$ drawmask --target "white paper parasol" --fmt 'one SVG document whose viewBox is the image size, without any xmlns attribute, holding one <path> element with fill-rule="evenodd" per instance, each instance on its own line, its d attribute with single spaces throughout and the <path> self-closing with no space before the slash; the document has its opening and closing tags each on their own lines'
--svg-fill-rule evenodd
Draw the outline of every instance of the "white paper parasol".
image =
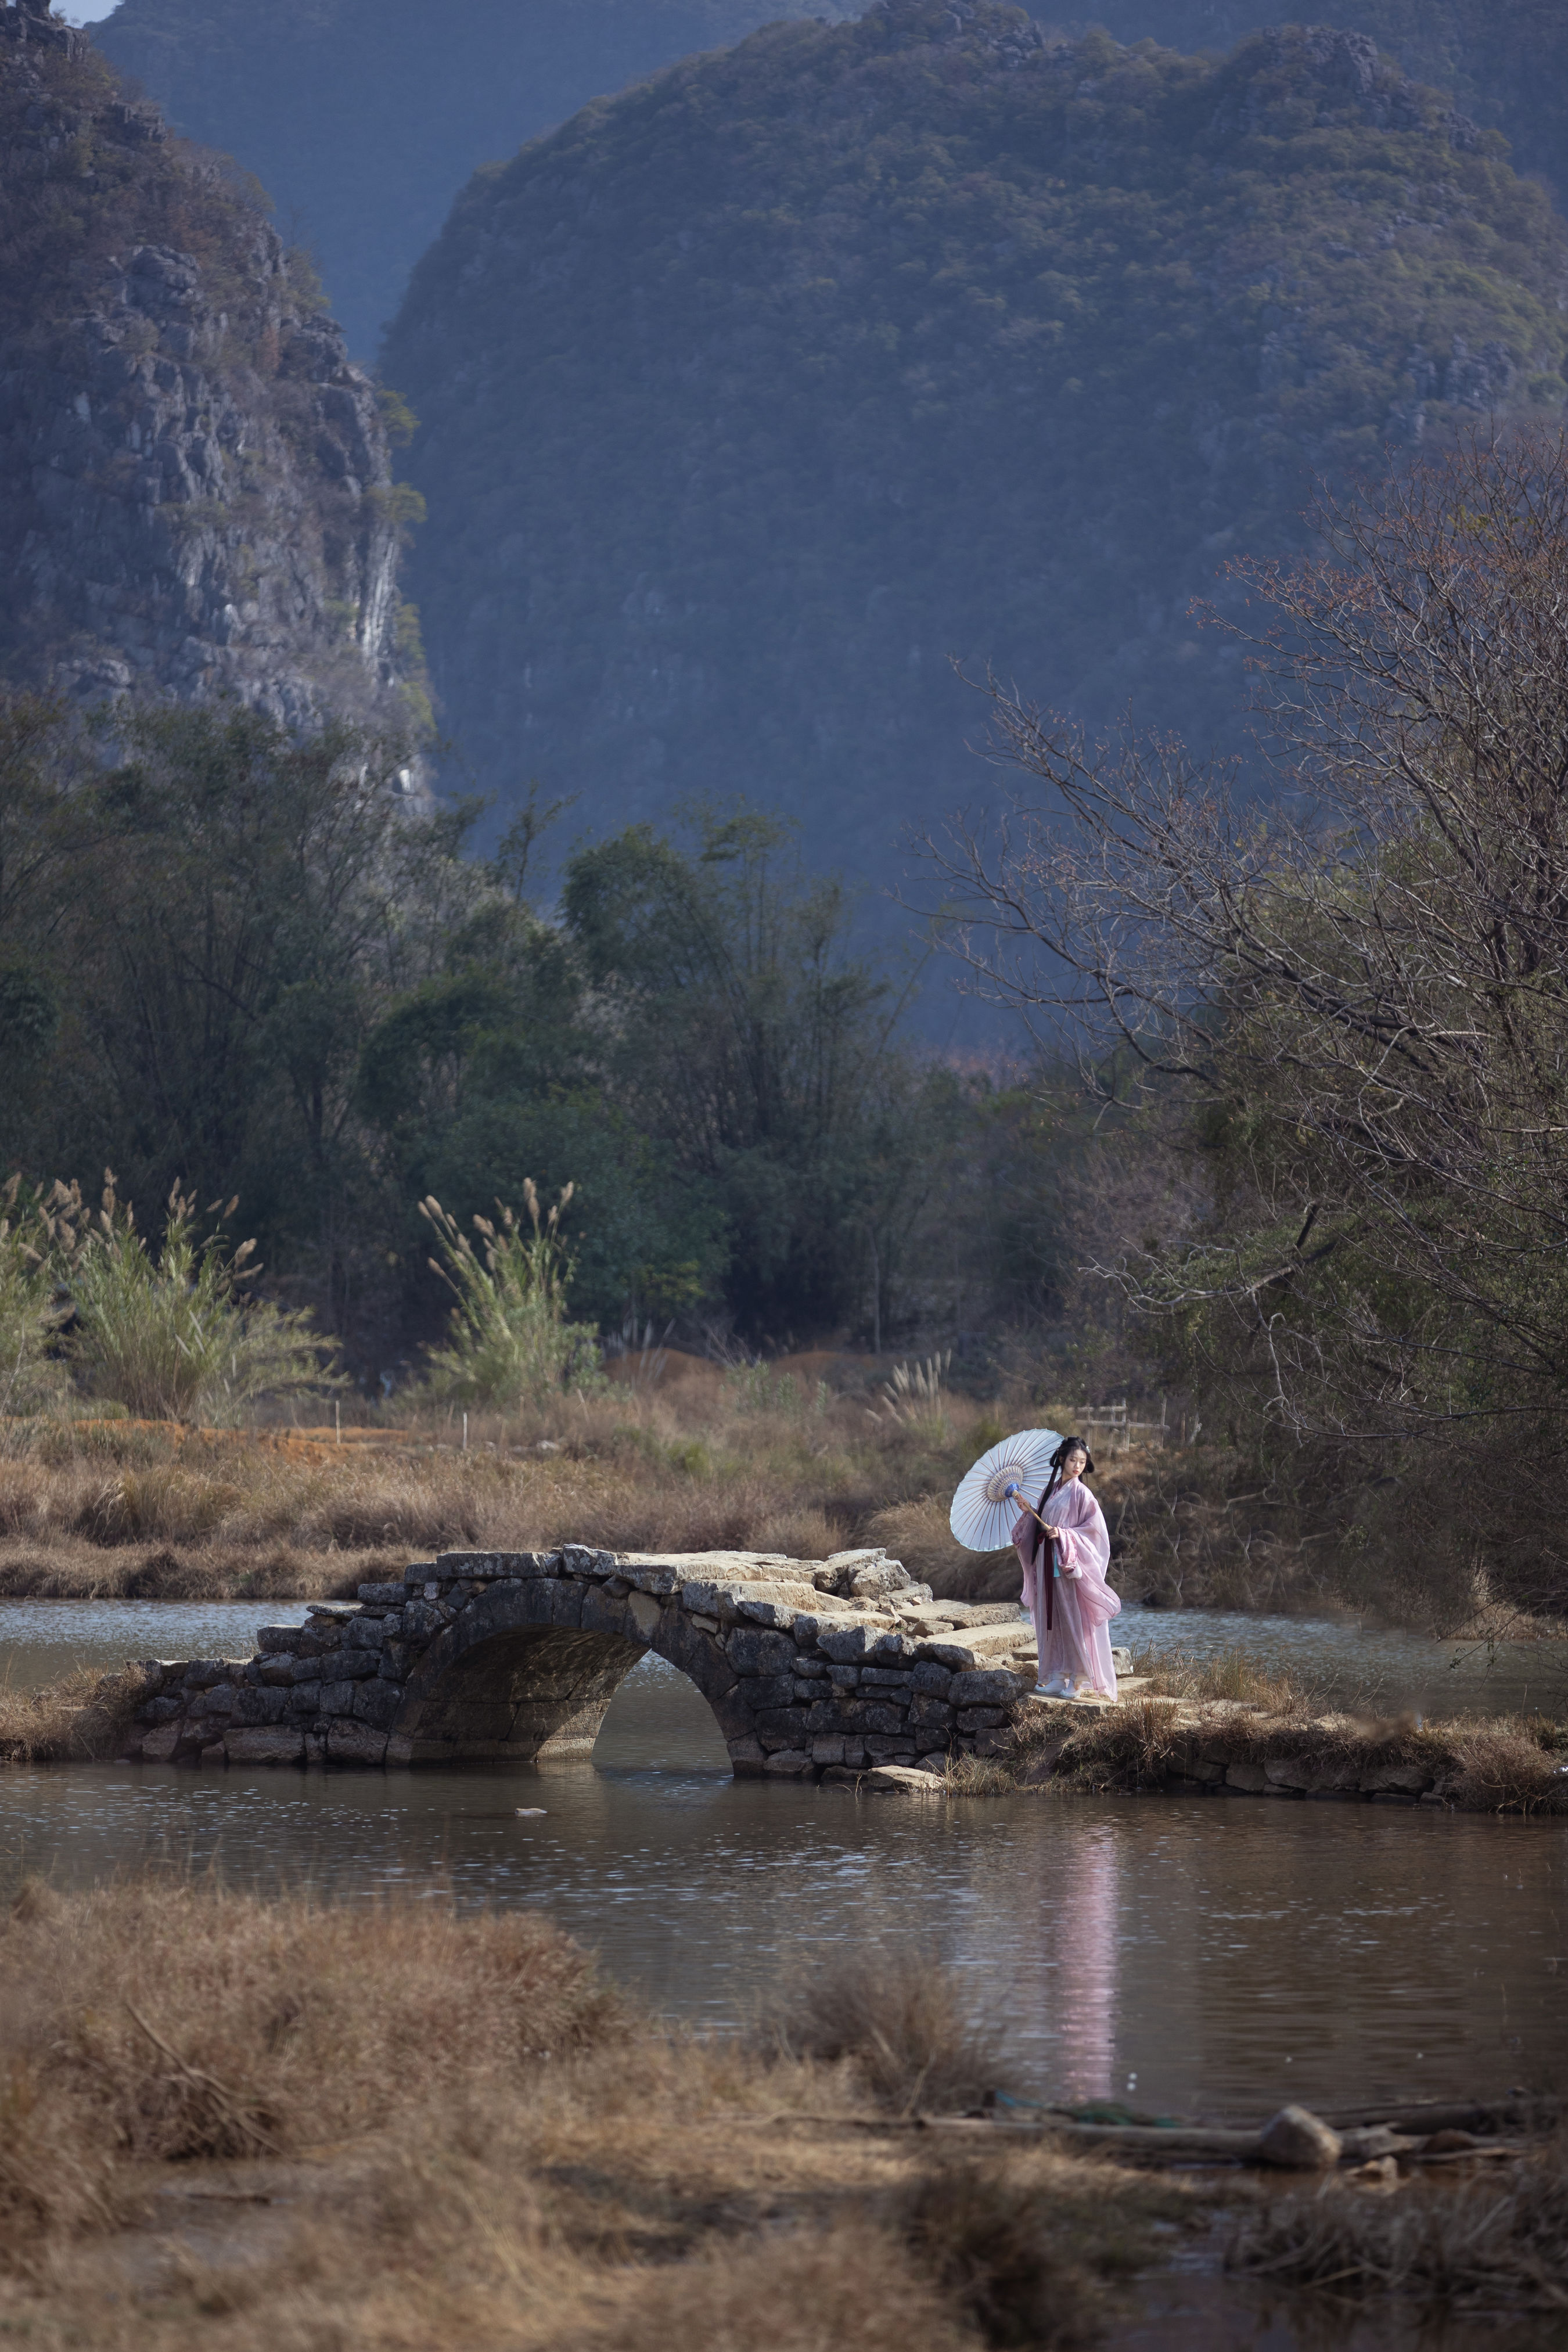
<svg viewBox="0 0 1568 2352">
<path fill-rule="evenodd" d="M 1051 1457 L 1062 1441 L 1058 1432 L 1034 1429 L 1018 1433 L 988 1450 L 965 1475 L 955 1494 L 950 1516 L 951 1531 L 962 1547 L 983 1553 L 1005 1548 L 1011 1539 L 1011 1530 L 1024 1507 L 1036 1505 L 1050 1474 Z"/>
</svg>

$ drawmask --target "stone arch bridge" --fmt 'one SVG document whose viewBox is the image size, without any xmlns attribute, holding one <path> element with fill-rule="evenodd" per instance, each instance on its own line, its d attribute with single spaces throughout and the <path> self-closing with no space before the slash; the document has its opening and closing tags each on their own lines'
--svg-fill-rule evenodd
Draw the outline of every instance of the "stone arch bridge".
<svg viewBox="0 0 1568 2352">
<path fill-rule="evenodd" d="M 537 1760 L 588 1755 L 618 1685 L 649 1650 L 685 1674 L 708 1700 L 738 1775 L 815 1779 L 1000 1748 L 1009 1709 L 1034 1678 L 1031 1631 L 1015 1608 L 940 1601 L 880 1550 L 847 1551 L 819 1563 L 744 1552 L 653 1558 L 568 1546 L 550 1552 L 454 1552 L 408 1569 L 402 1582 L 361 1585 L 358 1602 L 312 1604 L 304 1626 L 260 1628 L 254 1657 L 235 1661 L 142 1662 L 143 1690 L 127 1757 L 188 1764 L 420 1764 L 484 1759 Z"/>
</svg>

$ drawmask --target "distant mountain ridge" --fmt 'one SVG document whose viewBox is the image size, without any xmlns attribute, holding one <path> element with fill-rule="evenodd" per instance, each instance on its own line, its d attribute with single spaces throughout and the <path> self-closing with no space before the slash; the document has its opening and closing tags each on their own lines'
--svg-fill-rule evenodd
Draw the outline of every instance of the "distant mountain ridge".
<svg viewBox="0 0 1568 2352">
<path fill-rule="evenodd" d="M 1552 187 L 1558 208 L 1568 213 L 1568 0 L 1335 0 L 1325 15 L 1334 28 L 1366 35 L 1404 73 L 1443 90 L 1483 128 L 1499 128 L 1510 141 L 1511 163 L 1520 173 L 1542 174 Z M 1184 52 L 1232 49 L 1239 40 L 1278 20 L 1278 13 L 1254 0 L 1102 0 L 1088 14 L 1125 44 L 1149 37 Z"/>
<path fill-rule="evenodd" d="M 100 50 L 158 100 L 176 130 L 234 156 L 268 189 L 286 236 L 310 244 L 356 356 L 373 359 L 417 257 L 437 236 L 460 188 L 481 162 L 510 157 L 528 139 L 683 56 L 731 44 L 764 23 L 804 15 L 836 22 L 855 12 L 836 0 L 468 0 L 435 16 L 422 0 L 125 0 L 93 34 Z M 1332 28 L 1365 34 L 1406 74 L 1443 90 L 1484 128 L 1500 128 L 1511 142 L 1516 169 L 1544 173 L 1568 212 L 1568 0 L 1339 0 L 1323 13 Z M 1149 37 L 1184 54 L 1221 50 L 1280 19 L 1263 0 L 1109 0 L 1057 9 L 1037 0 L 1038 20 L 1076 38 L 1098 24 L 1125 44 Z"/>
<path fill-rule="evenodd" d="M 1196 742 L 1232 740 L 1244 687 L 1236 648 L 1186 618 L 1230 554 L 1291 547 L 1318 473 L 1343 479 L 1493 410 L 1561 415 L 1568 241 L 1542 191 L 1510 172 L 1499 140 L 1383 60 L 1366 37 L 1314 26 L 1257 37 L 1223 61 L 1121 48 L 1102 33 L 1057 46 L 1015 9 L 891 0 L 848 25 L 780 25 L 594 107 L 472 183 L 415 278 L 384 362 L 424 420 L 408 467 L 430 509 L 411 563 L 444 718 L 483 784 L 504 793 L 528 774 L 578 792 L 595 827 L 662 814 L 681 794 L 743 792 L 803 817 L 818 854 L 885 875 L 900 830 L 992 786 L 963 748 L 976 717 L 947 659 L 985 664 L 1094 722 L 1126 708 Z"/>
<path fill-rule="evenodd" d="M 126 0 L 93 34 L 100 51 L 156 98 L 177 131 L 231 154 L 268 189 L 286 236 L 310 246 L 354 354 L 371 361 L 415 263 L 438 233 L 456 194 L 481 162 L 505 156 L 600 93 L 616 90 L 688 54 L 726 45 L 776 16 L 804 12 L 804 0 L 469 0 L 434 10 L 426 0 Z M 840 0 L 809 0 L 816 14 L 837 18 Z"/>
<path fill-rule="evenodd" d="M 0 14 L 0 681 L 64 690 L 89 703 L 130 691 L 195 702 L 228 693 L 294 723 L 331 709 L 354 719 L 405 718 L 397 574 L 401 494 L 392 485 L 387 436 L 372 383 L 348 362 L 342 337 L 264 215 L 212 159 L 171 138 L 154 107 L 126 102 L 87 43 L 35 10 Z"/>
</svg>

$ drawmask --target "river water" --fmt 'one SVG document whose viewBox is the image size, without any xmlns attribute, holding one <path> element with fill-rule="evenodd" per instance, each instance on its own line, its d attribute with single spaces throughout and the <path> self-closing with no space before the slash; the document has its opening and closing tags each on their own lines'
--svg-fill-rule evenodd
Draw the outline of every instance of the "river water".
<svg viewBox="0 0 1568 2352">
<path fill-rule="evenodd" d="M 13 1769 L 0 1776 L 0 1896 L 29 1871 L 77 1886 L 158 1864 L 218 1872 L 237 1887 L 303 1886 L 368 1906 L 397 1898 L 541 1907 L 598 1952 L 614 1976 L 666 2012 L 721 2032 L 741 2026 L 770 1985 L 848 1942 L 914 1946 L 963 1969 L 981 2005 L 1006 2021 L 1010 2087 L 1020 2096 L 1123 2097 L 1160 2113 L 1236 2115 L 1262 2112 L 1287 2095 L 1328 2107 L 1479 2094 L 1562 2079 L 1568 2041 L 1568 1822 L 1447 1815 L 1436 1809 L 1190 1798 L 910 1801 L 733 1780 L 708 1708 L 681 1675 L 650 1658 L 622 1686 L 590 1763 L 384 1774 L 111 1766 Z M 16 1682 L 39 1683 L 72 1659 L 244 1654 L 261 1614 L 298 1622 L 299 1605 L 0 1602 L 0 1637 Z M 1130 1629 L 1135 1642 L 1223 1650 L 1244 1639 L 1259 1658 L 1327 1675 L 1353 1668 L 1355 1638 L 1341 1628 L 1161 1614 Z M 1443 1689 L 1447 1665 L 1405 1654 L 1376 1662 L 1378 1671 Z"/>
</svg>

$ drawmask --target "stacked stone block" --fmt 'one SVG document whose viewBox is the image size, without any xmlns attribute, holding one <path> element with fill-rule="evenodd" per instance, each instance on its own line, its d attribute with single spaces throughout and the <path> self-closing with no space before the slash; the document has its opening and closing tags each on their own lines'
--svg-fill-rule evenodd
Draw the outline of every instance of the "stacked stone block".
<svg viewBox="0 0 1568 2352">
<path fill-rule="evenodd" d="M 392 1725 L 402 1703 L 411 1648 L 403 1636 L 404 1588 L 365 1585 L 359 1604 L 314 1604 L 304 1627 L 261 1627 L 257 1635 L 258 1655 L 244 1661 L 150 1662 L 160 1682 L 141 1710 L 139 1752 L 144 1760 L 264 1763 L 383 1762 Z"/>
</svg>

